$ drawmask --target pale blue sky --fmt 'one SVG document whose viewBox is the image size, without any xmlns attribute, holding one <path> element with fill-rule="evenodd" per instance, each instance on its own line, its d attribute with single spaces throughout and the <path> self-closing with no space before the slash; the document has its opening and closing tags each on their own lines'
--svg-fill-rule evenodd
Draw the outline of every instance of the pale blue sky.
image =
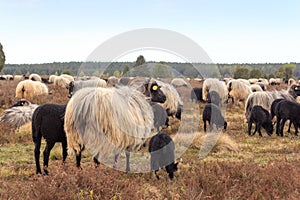
<svg viewBox="0 0 300 200">
<path fill-rule="evenodd" d="M 131 0 L 121 1 L 111 0 L 103 1 L 89 0 L 85 1 L 57 0 L 0 0 L 0 41 L 4 47 L 8 63 L 32 63 L 80 61 L 84 61 L 93 50 L 104 41 L 123 32 L 141 28 L 158 28 L 171 30 L 181 33 L 198 43 L 206 52 L 215 63 L 247 63 L 284 62 L 300 62 L 300 0 L 193 0 L 189 1 L 177 0 Z M 165 55 L 160 58 L 158 54 L 153 57 L 149 56 L 146 60 L 161 59 L 169 59 Z"/>
</svg>

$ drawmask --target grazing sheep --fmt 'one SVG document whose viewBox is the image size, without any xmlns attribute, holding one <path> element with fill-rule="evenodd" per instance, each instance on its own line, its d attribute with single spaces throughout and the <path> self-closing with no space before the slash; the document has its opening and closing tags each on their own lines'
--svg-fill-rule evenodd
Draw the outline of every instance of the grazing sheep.
<svg viewBox="0 0 300 200">
<path fill-rule="evenodd" d="M 236 80 L 238 80 L 238 81 L 242 82 L 247 85 L 250 86 L 251 85 L 249 81 L 245 79 L 240 78 Z"/>
<path fill-rule="evenodd" d="M 157 172 L 159 169 L 165 167 L 166 170 L 170 179 L 172 180 L 174 176 L 174 172 L 177 171 L 178 162 L 174 164 L 175 158 L 175 146 L 173 141 L 170 137 L 169 135 L 163 133 L 159 133 L 157 134 L 151 138 L 149 145 L 150 161 L 151 172 L 155 171 L 155 176 L 156 174 L 157 179 L 159 179 Z"/>
<path fill-rule="evenodd" d="M 22 98 L 28 99 L 29 100 L 33 100 L 33 98 L 38 96 L 41 95 L 46 95 L 48 94 L 48 90 L 47 86 L 43 83 L 36 81 L 28 80 L 24 80 L 20 82 L 19 82 L 16 88 L 16 97 L 21 99 Z"/>
<path fill-rule="evenodd" d="M 55 75 L 50 75 L 49 77 L 49 81 L 48 79 L 49 83 L 54 83 L 55 78 L 59 76 Z"/>
<path fill-rule="evenodd" d="M 62 76 L 58 76 L 54 78 L 54 82 L 53 82 L 55 86 L 61 87 L 63 88 L 67 88 L 68 90 L 70 82 L 69 79 L 65 78 Z"/>
<path fill-rule="evenodd" d="M 5 76 L 6 80 L 10 81 L 8 80 L 14 80 L 14 77 L 12 75 L 8 74 L 6 75 Z"/>
<path fill-rule="evenodd" d="M 128 77 L 121 77 L 119 80 L 118 84 L 121 85 L 125 86 L 129 84 L 128 83 L 134 78 Z"/>
<path fill-rule="evenodd" d="M 276 134 L 283 137 L 283 129 L 286 121 L 289 120 L 294 125 L 295 129 L 295 134 L 297 137 L 298 133 L 298 128 L 300 124 L 300 117 L 299 119 L 300 113 L 300 104 L 297 103 L 292 101 L 287 100 L 283 100 L 278 102 L 276 107 L 275 108 L 275 112 L 277 120 L 276 127 Z"/>
<path fill-rule="evenodd" d="M 159 130 L 160 132 L 160 128 L 164 126 L 168 126 L 168 116 L 166 110 L 160 105 L 156 103 L 151 104 L 154 116 L 154 126 L 158 132 Z"/>
<path fill-rule="evenodd" d="M 63 77 L 69 80 L 70 82 L 75 81 L 74 77 L 70 75 L 66 74 L 61 74 L 60 77 Z"/>
<path fill-rule="evenodd" d="M 233 104 L 234 102 L 238 103 L 240 101 L 245 101 L 252 92 L 249 86 L 242 81 L 242 79 L 238 79 L 240 80 L 230 80 L 227 85 L 228 92 L 229 97 L 232 98 Z"/>
<path fill-rule="evenodd" d="M 27 123 L 32 121 L 32 117 L 34 110 L 39 106 L 36 104 L 30 104 L 32 103 L 25 99 L 21 99 L 16 103 L 11 106 L 11 108 L 7 109 L 3 112 L 2 113 L 0 119 L 0 123 L 8 124 L 9 125 L 18 129 L 23 125 Z"/>
<path fill-rule="evenodd" d="M 252 79 L 248 79 L 248 80 L 250 84 L 254 84 L 258 82 L 258 79 L 256 78 L 250 78 Z"/>
<path fill-rule="evenodd" d="M 114 87 L 118 84 L 119 80 L 118 78 L 114 76 L 110 76 L 107 81 L 107 87 Z"/>
<path fill-rule="evenodd" d="M 298 84 L 295 84 L 291 85 L 288 89 L 288 93 L 294 97 L 296 99 L 299 95 L 300 97 L 300 85 Z"/>
<path fill-rule="evenodd" d="M 276 117 L 277 108 L 276 108 L 278 103 L 283 100 L 285 99 L 280 98 L 282 99 L 276 99 L 272 102 L 270 110 L 271 115 L 271 119 L 272 121 L 275 115 Z M 288 133 L 290 133 L 291 123 L 292 125 L 291 121 L 290 121 L 288 129 Z M 278 126 L 277 128 L 279 128 Z"/>
<path fill-rule="evenodd" d="M 278 78 L 274 79 L 276 78 L 270 78 L 269 81 L 269 85 L 280 85 L 282 83 L 282 79 Z"/>
<path fill-rule="evenodd" d="M 245 117 L 247 121 L 248 122 L 250 115 L 251 110 L 254 105 L 261 105 L 264 109 L 269 110 L 270 110 L 272 102 L 276 99 L 281 98 L 283 98 L 291 101 L 295 101 L 295 100 L 291 94 L 289 94 L 289 92 L 285 90 L 279 91 L 273 90 L 275 91 L 269 91 L 255 92 L 250 94 L 247 99 L 245 105 Z"/>
<path fill-rule="evenodd" d="M 68 147 L 69 151 L 75 151 L 77 167 L 80 167 L 81 153 L 86 146 L 94 158 L 100 161 L 113 151 L 116 155 L 123 150 L 127 150 L 126 159 L 126 172 L 130 171 L 129 160 L 129 151 L 135 151 L 141 147 L 149 136 L 154 127 L 153 121 L 154 117 L 152 109 L 150 105 L 147 101 L 145 95 L 132 87 L 122 86 L 117 88 L 113 87 L 107 88 L 84 88 L 75 93 L 68 103 L 66 110 L 64 127 L 67 135 Z M 165 100 L 165 96 L 160 95 L 160 91 L 157 85 L 150 85 L 150 95 L 152 100 L 159 100 L 159 97 Z"/>
<path fill-rule="evenodd" d="M 29 80 L 42 82 L 41 76 L 37 74 L 33 73 L 34 74 L 30 74 L 29 79 Z"/>
<path fill-rule="evenodd" d="M 253 92 L 263 91 L 263 90 L 260 85 L 254 84 L 252 85 L 250 85 L 250 90 Z"/>
<path fill-rule="evenodd" d="M 293 78 L 292 78 L 291 77 L 288 81 L 288 85 L 298 84 L 297 83 Z"/>
<path fill-rule="evenodd" d="M 106 87 L 107 85 L 106 81 L 102 80 L 104 79 L 97 78 L 96 79 L 84 80 L 74 81 L 70 82 L 68 87 L 69 89 L 69 97 L 71 97 L 74 93 L 83 88 L 88 87 Z"/>
<path fill-rule="evenodd" d="M 25 80 L 25 75 L 15 75 L 14 78 L 15 81 L 19 82 L 23 80 Z"/>
<path fill-rule="evenodd" d="M 210 90 L 207 96 L 207 102 L 210 103 L 217 105 L 219 107 L 221 107 L 221 98 L 220 96 L 216 91 L 212 90 L 211 92 Z"/>
<path fill-rule="evenodd" d="M 263 82 L 258 82 L 253 85 L 259 85 L 263 91 L 266 91 L 267 89 L 266 83 L 265 85 Z"/>
<path fill-rule="evenodd" d="M 213 125 L 214 124 L 215 124 L 217 129 L 223 127 L 226 131 L 227 125 L 227 123 L 222 115 L 222 114 L 219 107 L 214 104 L 210 103 L 209 103 L 205 105 L 202 115 L 202 117 L 204 125 L 204 132 L 206 132 L 206 122 L 207 120 L 210 126 L 210 131 L 212 131 Z"/>
<path fill-rule="evenodd" d="M 32 119 L 32 138 L 35 145 L 34 153 L 36 166 L 36 173 L 42 173 L 39 160 L 40 158 L 40 151 L 42 136 L 46 141 L 46 146 L 43 153 L 44 162 L 43 169 L 45 174 L 48 174 L 48 165 L 50 152 L 54 146 L 56 142 L 62 142 L 62 147 L 63 163 L 65 162 L 67 155 L 67 141 L 66 134 L 64 130 L 64 116 L 66 108 L 66 105 L 49 104 L 45 104 L 36 108 L 33 114 Z"/>
<path fill-rule="evenodd" d="M 175 78 L 171 81 L 171 85 L 173 85 L 175 87 L 188 87 L 188 85 L 184 79 L 182 78 Z"/>
<path fill-rule="evenodd" d="M 262 136 L 261 131 L 261 127 L 263 127 L 266 131 L 269 136 L 271 136 L 273 132 L 273 126 L 272 122 L 271 117 L 268 111 L 261 106 L 255 105 L 251 110 L 250 116 L 248 124 L 248 134 L 249 136 L 254 135 L 258 130 L 259 136 Z M 256 127 L 255 126 L 255 131 L 251 134 L 252 123 L 255 123 Z"/>
<path fill-rule="evenodd" d="M 202 93 L 202 88 L 200 88 L 196 87 L 192 89 L 191 92 L 191 98 L 193 102 L 203 102 Z"/>
<path fill-rule="evenodd" d="M 207 98 L 209 91 L 213 91 L 213 90 L 217 92 L 220 96 L 222 101 L 222 106 L 223 104 L 223 103 L 227 102 L 228 95 L 228 91 L 226 86 L 225 83 L 226 82 L 220 81 L 217 79 L 211 78 L 209 78 L 205 80 L 203 84 L 203 92 L 202 97 L 206 102 L 208 98 Z"/>
</svg>

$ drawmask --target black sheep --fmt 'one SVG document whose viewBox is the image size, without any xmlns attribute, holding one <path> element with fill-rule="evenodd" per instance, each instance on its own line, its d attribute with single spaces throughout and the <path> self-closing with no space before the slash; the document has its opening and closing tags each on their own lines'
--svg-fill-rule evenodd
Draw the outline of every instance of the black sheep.
<svg viewBox="0 0 300 200">
<path fill-rule="evenodd" d="M 194 102 L 203 102 L 202 92 L 202 88 L 200 88 L 196 87 L 192 89 L 191 92 L 191 100 Z"/>
<path fill-rule="evenodd" d="M 276 112 L 275 114 L 277 105 L 280 101 L 285 100 L 283 99 L 279 98 L 281 99 L 277 99 L 272 102 L 270 112 L 271 110 L 271 119 L 272 121 L 275 115 L 276 117 Z M 288 133 L 290 133 L 290 129 L 292 124 L 292 122 L 290 121 L 288 129 Z M 277 136 L 279 132 L 277 130 L 276 132 Z"/>
<path fill-rule="evenodd" d="M 151 156 L 150 160 L 151 172 L 155 171 L 156 178 L 159 179 L 157 172 L 159 169 L 165 167 L 166 170 L 170 179 L 173 179 L 174 175 L 174 172 L 177 171 L 177 167 L 178 163 L 174 163 L 175 157 L 175 146 L 173 141 L 170 137 L 170 136 L 164 133 L 159 133 L 157 134 L 151 138 L 149 145 L 149 151 Z"/>
<path fill-rule="evenodd" d="M 248 123 L 248 134 L 250 135 L 254 135 L 258 130 L 259 136 L 262 136 L 261 131 L 261 127 L 263 127 L 266 131 L 269 136 L 273 133 L 273 126 L 272 122 L 271 117 L 268 111 L 261 106 L 257 105 L 255 105 L 251 110 L 250 117 Z M 252 123 L 255 123 L 256 127 L 255 126 L 255 131 L 251 134 Z"/>
<path fill-rule="evenodd" d="M 289 121 L 294 124 L 295 130 L 295 134 L 297 137 L 298 133 L 298 127 L 300 124 L 300 104 L 287 100 L 281 100 L 277 105 L 275 109 L 276 119 L 277 117 L 276 130 L 276 134 L 282 136 L 283 136 L 283 129 L 284 125 L 287 120 L 291 120 Z"/>
<path fill-rule="evenodd" d="M 218 129 L 219 128 L 224 127 L 225 131 L 227 127 L 227 123 L 222 115 L 220 108 L 216 105 L 212 103 L 207 103 L 209 104 L 206 104 L 202 113 L 202 117 L 204 125 L 204 130 L 206 133 L 206 122 L 207 120 L 210 126 L 210 132 L 212 129 L 214 123 Z"/>
<path fill-rule="evenodd" d="M 48 174 L 48 170 L 47 170 L 50 152 L 54 146 L 56 142 L 61 142 L 62 146 L 63 162 L 65 162 L 67 155 L 67 141 L 66 134 L 64 130 L 64 116 L 66 108 L 66 105 L 49 104 L 45 104 L 36 108 L 33 114 L 32 119 L 32 138 L 35 145 L 34 153 L 36 165 L 36 173 L 42 173 L 39 161 L 40 155 L 40 151 L 42 136 L 46 141 L 46 146 L 43 153 L 44 163 L 44 170 L 45 174 Z"/>
<path fill-rule="evenodd" d="M 151 104 L 154 116 L 154 127 L 155 127 L 158 132 L 160 128 L 160 127 L 164 126 L 168 126 L 168 115 L 165 109 L 160 105 L 156 103 Z"/>
<path fill-rule="evenodd" d="M 207 96 L 207 101 L 208 103 L 212 103 L 218 106 L 221 106 L 221 98 L 219 94 L 217 93 L 219 92 L 217 92 L 213 90 L 214 91 L 210 91 Z"/>
</svg>

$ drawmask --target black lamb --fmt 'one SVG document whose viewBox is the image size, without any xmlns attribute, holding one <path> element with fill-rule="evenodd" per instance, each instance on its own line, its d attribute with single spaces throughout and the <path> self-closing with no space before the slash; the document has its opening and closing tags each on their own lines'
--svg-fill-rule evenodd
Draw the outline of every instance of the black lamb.
<svg viewBox="0 0 300 200">
<path fill-rule="evenodd" d="M 62 142 L 62 148 L 63 162 L 65 162 L 67 155 L 67 141 L 66 134 L 64 130 L 64 116 L 66 108 L 66 105 L 50 104 L 45 104 L 36 108 L 33 114 L 32 119 L 32 138 L 35 145 L 34 153 L 36 165 L 36 173 L 42 173 L 39 161 L 40 155 L 40 151 L 42 136 L 46 141 L 46 146 L 43 153 L 44 163 L 43 161 L 44 167 L 44 173 L 48 175 L 48 164 L 50 152 L 54 146 L 56 142 Z"/>
<path fill-rule="evenodd" d="M 269 136 L 271 136 L 273 132 L 273 126 L 272 122 L 271 117 L 268 111 L 261 106 L 257 105 L 255 105 L 251 110 L 250 117 L 248 123 L 248 134 L 250 135 L 254 135 L 258 130 L 259 136 L 262 136 L 261 131 L 261 127 L 263 127 L 266 131 Z M 255 123 L 256 127 L 255 126 L 255 131 L 251 134 L 252 123 Z"/>
<path fill-rule="evenodd" d="M 207 101 L 208 103 L 212 103 L 218 106 L 221 106 L 221 98 L 217 91 L 212 90 L 211 92 L 210 90 L 207 96 Z"/>
<path fill-rule="evenodd" d="M 168 122 L 169 122 L 167 111 L 160 105 L 156 103 L 151 104 L 154 116 L 154 126 L 158 132 L 160 129 L 160 127 L 167 126 L 168 126 Z"/>
<path fill-rule="evenodd" d="M 276 119 L 277 117 L 276 130 L 276 134 L 282 136 L 283 136 L 283 129 L 284 125 L 287 120 L 291 120 L 289 121 L 294 124 L 295 130 L 295 134 L 297 137 L 298 133 L 298 128 L 300 124 L 300 104 L 287 100 L 281 100 L 277 105 L 275 109 Z"/>
<path fill-rule="evenodd" d="M 204 101 L 202 95 L 202 88 L 201 88 L 196 87 L 192 89 L 191 92 L 191 100 L 194 102 L 202 102 Z"/>
<path fill-rule="evenodd" d="M 170 137 L 170 136 L 164 133 L 159 133 L 157 134 L 151 138 L 149 145 L 149 151 L 151 156 L 150 160 L 151 172 L 155 171 L 156 178 L 159 179 L 157 172 L 159 169 L 165 167 L 166 170 L 170 179 L 173 179 L 174 175 L 174 172 L 177 171 L 177 167 L 178 163 L 174 163 L 175 157 L 175 146 L 173 141 Z"/>
<path fill-rule="evenodd" d="M 216 105 L 212 103 L 207 103 L 209 104 L 206 104 L 202 113 L 202 117 L 204 125 L 204 130 L 206 133 L 206 122 L 207 120 L 210 126 L 210 131 L 212 130 L 213 126 L 214 123 L 218 129 L 219 128 L 224 127 L 225 131 L 227 127 L 227 123 L 222 115 L 220 108 Z"/>
</svg>

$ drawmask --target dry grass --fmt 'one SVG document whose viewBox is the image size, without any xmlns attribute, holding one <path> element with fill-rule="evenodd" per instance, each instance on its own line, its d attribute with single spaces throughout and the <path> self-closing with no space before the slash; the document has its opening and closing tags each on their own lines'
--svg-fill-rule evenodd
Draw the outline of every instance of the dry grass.
<svg viewBox="0 0 300 200">
<path fill-rule="evenodd" d="M 203 104 L 199 105 L 198 111 L 184 121 L 193 129 L 197 129 L 196 133 L 174 134 L 179 129 L 178 124 L 170 128 L 168 133 L 172 135 L 176 144 L 176 152 L 188 147 L 184 153 L 180 155 L 181 161 L 173 181 L 168 180 L 166 174 L 163 170 L 159 171 L 161 179 L 157 180 L 154 176 L 150 177 L 150 173 L 124 173 L 104 165 L 94 168 L 90 154 L 85 150 L 82 162 L 83 170 L 78 170 L 75 166 L 75 158 L 68 156 L 65 166 L 61 164 L 61 144 L 56 144 L 51 153 L 49 165 L 50 176 L 35 175 L 35 165 L 33 155 L 34 147 L 29 129 L 16 132 L 9 127 L 1 125 L 0 130 L 0 199 L 299 199 L 300 193 L 300 140 L 291 134 L 287 134 L 282 138 L 274 135 L 270 137 L 263 133 L 263 137 L 254 136 L 250 137 L 246 132 L 247 125 L 244 121 L 244 110 L 242 106 L 227 105 L 226 118 L 228 122 L 228 130 L 221 134 L 214 133 L 204 134 L 202 121 L 198 120 L 197 124 L 190 122 L 195 118 L 200 118 L 200 114 L 203 109 Z M 16 83 L 0 81 L 0 90 L 6 94 L 0 97 L 1 109 L 5 109 L 15 102 L 14 91 Z M 67 103 L 68 99 L 66 90 L 48 85 L 53 94 L 36 99 L 36 103 Z M 204 157 L 200 152 L 204 149 L 210 149 Z M 193 82 L 191 86 L 197 86 L 198 82 Z M 268 87 L 281 89 L 283 86 Z M 42 151 L 45 145 L 43 140 Z M 181 89 L 187 94 L 186 89 Z"/>
</svg>

